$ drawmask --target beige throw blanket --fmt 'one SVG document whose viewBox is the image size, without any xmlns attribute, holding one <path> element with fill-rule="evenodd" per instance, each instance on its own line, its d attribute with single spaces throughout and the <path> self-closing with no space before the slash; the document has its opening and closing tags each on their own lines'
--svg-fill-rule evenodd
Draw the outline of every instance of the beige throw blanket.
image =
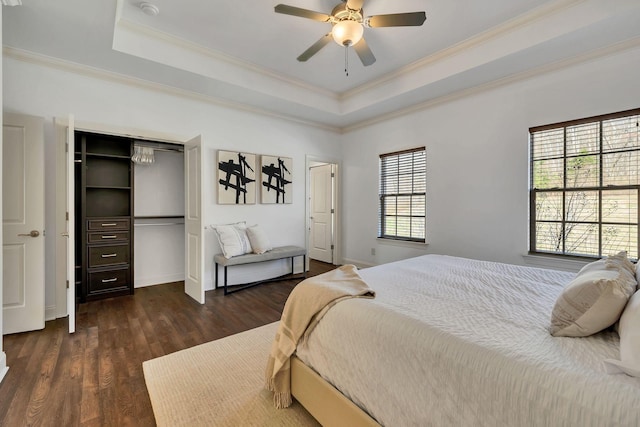
<svg viewBox="0 0 640 427">
<path fill-rule="evenodd" d="M 285 304 L 282 316 L 268 360 L 266 372 L 266 388 L 274 393 L 274 403 L 277 408 L 285 408 L 291 405 L 290 378 L 290 358 L 294 353 L 299 340 L 304 337 L 306 338 L 329 308 L 346 298 L 361 297 L 373 298 L 376 294 L 360 277 L 355 266 L 351 265 L 345 265 L 329 272 L 306 279 L 295 287 Z"/>
</svg>

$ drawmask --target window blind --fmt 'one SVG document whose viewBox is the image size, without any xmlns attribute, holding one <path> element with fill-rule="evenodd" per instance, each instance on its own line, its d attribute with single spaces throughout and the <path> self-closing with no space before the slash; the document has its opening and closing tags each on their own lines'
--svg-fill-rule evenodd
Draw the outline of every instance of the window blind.
<svg viewBox="0 0 640 427">
<path fill-rule="evenodd" d="M 625 250 L 630 258 L 637 259 L 639 251 L 639 218 L 638 201 L 640 197 L 640 109 L 540 127 L 530 129 L 530 251 L 567 255 L 601 257 Z"/>
<path fill-rule="evenodd" d="M 379 218 L 378 237 L 382 238 L 420 242 L 425 242 L 426 232 L 426 156 L 425 147 L 380 155 L 379 212 Z"/>
</svg>

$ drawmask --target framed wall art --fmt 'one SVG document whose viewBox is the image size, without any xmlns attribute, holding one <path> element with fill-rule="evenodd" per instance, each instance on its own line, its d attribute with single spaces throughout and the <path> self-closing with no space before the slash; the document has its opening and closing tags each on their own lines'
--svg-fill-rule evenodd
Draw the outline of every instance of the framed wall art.
<svg viewBox="0 0 640 427">
<path fill-rule="evenodd" d="M 218 150 L 218 204 L 255 204 L 256 200 L 256 155 L 247 153 Z"/>
<path fill-rule="evenodd" d="M 266 204 L 288 204 L 292 203 L 293 182 L 292 171 L 292 159 L 288 157 L 261 155 L 261 203 Z"/>
</svg>

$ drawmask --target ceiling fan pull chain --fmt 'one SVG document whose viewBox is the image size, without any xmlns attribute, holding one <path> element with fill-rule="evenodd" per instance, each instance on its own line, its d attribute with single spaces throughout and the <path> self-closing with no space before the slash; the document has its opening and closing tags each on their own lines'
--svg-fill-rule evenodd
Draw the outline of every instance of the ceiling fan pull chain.
<svg viewBox="0 0 640 427">
<path fill-rule="evenodd" d="M 345 45 L 345 73 L 348 78 L 348 46 Z"/>
</svg>

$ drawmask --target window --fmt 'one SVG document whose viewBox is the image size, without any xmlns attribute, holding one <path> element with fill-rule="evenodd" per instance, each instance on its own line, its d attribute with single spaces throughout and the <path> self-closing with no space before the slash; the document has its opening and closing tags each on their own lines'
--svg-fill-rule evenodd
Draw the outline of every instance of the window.
<svg viewBox="0 0 640 427">
<path fill-rule="evenodd" d="M 425 243 L 426 219 L 426 160 L 425 147 L 421 147 L 404 151 L 380 155 L 380 161 L 379 224 L 378 237 L 389 239 L 420 242 Z"/>
<path fill-rule="evenodd" d="M 534 252 L 593 257 L 602 257 L 626 249 L 630 258 L 637 259 L 639 250 L 639 216 L 638 203 L 640 192 L 640 148 L 639 133 L 640 109 L 530 129 L 530 251 Z"/>
</svg>

